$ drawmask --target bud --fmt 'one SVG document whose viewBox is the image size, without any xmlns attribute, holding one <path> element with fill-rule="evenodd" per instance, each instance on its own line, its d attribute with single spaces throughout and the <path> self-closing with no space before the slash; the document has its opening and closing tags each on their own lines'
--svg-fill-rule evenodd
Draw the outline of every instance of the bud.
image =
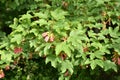
<svg viewBox="0 0 120 80">
<path fill-rule="evenodd" d="M 67 8 L 68 7 L 68 3 L 64 1 L 63 0 L 62 4 L 64 8 Z"/>
<path fill-rule="evenodd" d="M 83 50 L 83 52 L 87 52 L 88 51 L 88 47 L 84 47 Z"/>
<path fill-rule="evenodd" d="M 65 60 L 67 57 L 68 56 L 64 53 L 60 53 L 60 56 L 62 60 Z"/>
<path fill-rule="evenodd" d="M 10 70 L 10 66 L 8 64 L 5 68 L 5 70 Z"/>
<path fill-rule="evenodd" d="M 48 42 L 50 37 L 48 36 L 46 36 L 44 40 L 46 41 L 44 42 Z"/>
<path fill-rule="evenodd" d="M 29 59 L 32 59 L 33 57 L 33 55 L 30 51 L 29 55 Z"/>
<path fill-rule="evenodd" d="M 2 71 L 4 70 L 0 70 L 0 78 L 4 78 L 5 76 L 4 72 Z"/>
<path fill-rule="evenodd" d="M 20 47 L 15 47 L 14 49 L 14 53 L 17 54 L 22 52 L 22 48 Z"/>
<path fill-rule="evenodd" d="M 111 59 L 113 60 L 112 61 L 116 63 L 116 61 L 117 61 L 115 57 Z"/>
<path fill-rule="evenodd" d="M 48 36 L 48 33 L 50 32 L 44 32 L 43 34 L 42 32 L 42 37 L 44 37 Z"/>
<path fill-rule="evenodd" d="M 120 65 L 120 58 L 118 58 L 118 60 L 117 64 Z"/>
<path fill-rule="evenodd" d="M 64 74 L 65 77 L 70 76 L 70 74 L 68 70 L 68 68 Z"/>
<path fill-rule="evenodd" d="M 53 42 L 54 40 L 54 35 L 52 33 L 50 36 L 50 42 Z"/>
<path fill-rule="evenodd" d="M 107 14 L 104 10 L 102 13 L 102 16 L 106 16 Z"/>
</svg>

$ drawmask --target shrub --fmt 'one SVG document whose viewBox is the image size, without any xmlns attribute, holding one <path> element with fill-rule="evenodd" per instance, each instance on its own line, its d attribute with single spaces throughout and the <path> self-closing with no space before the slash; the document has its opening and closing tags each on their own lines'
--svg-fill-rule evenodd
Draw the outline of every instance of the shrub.
<svg viewBox="0 0 120 80">
<path fill-rule="evenodd" d="M 54 0 L 44 0 L 46 1 L 38 0 L 34 0 L 33 2 L 35 2 L 39 4 L 40 5 L 35 5 L 32 1 L 27 1 L 31 4 L 27 12 L 19 17 L 20 18 L 14 18 L 14 23 L 9 26 L 12 30 L 12 31 L 8 36 L 3 39 L 0 52 L 1 56 L 1 70 L 5 68 L 8 64 L 12 69 L 12 73 L 15 74 L 15 72 L 21 72 L 17 75 L 20 76 L 15 79 L 19 79 L 21 74 L 24 73 L 24 77 L 20 79 L 28 79 L 29 75 L 31 77 L 37 73 L 37 72 L 36 71 L 36 70 L 40 70 L 39 65 L 44 66 L 44 61 L 49 69 L 49 66 L 51 71 L 53 67 L 54 68 L 56 73 L 52 78 L 58 79 L 55 77 L 59 76 L 59 80 L 68 80 L 70 79 L 75 80 L 79 79 L 84 80 L 88 80 L 93 79 L 98 80 L 98 75 L 99 76 L 103 74 L 100 74 L 105 71 L 107 75 L 107 71 L 108 71 L 108 75 L 112 72 L 119 72 L 120 58 L 120 47 L 119 49 L 120 43 L 120 22 L 119 24 L 120 18 L 120 9 L 119 0 L 93 0 L 95 1 L 89 0 L 67 0 L 63 1 L 59 0 L 58 1 Z M 41 72 L 38 73 L 39 75 L 35 78 L 33 77 L 32 79 L 37 79 L 41 77 L 41 75 L 45 78 Z M 28 67 L 32 68 L 32 66 L 36 66 L 31 71 L 30 75 L 28 74 L 30 69 Z M 119 79 L 119 76 L 114 76 L 113 79 Z M 48 72 L 50 71 L 45 70 L 48 74 L 52 74 Z M 91 76 L 86 77 L 84 76 L 90 74 Z M 38 59 L 42 58 L 44 59 L 41 61 Z M 37 6 L 36 7 L 35 9 L 32 5 L 33 5 Z M 36 59 L 39 61 L 35 62 L 34 59 Z M 45 79 L 47 80 L 51 77 L 49 76 L 49 77 Z M 40 63 L 38 62 L 43 62 L 42 64 L 38 64 Z M 23 68 L 22 65 L 26 65 Z M 20 6 L 20 10 L 21 8 L 23 6 Z M 95 74 L 97 77 L 94 77 Z M 36 72 L 35 74 L 34 71 Z M 88 74 L 87 73 L 88 70 Z"/>
</svg>

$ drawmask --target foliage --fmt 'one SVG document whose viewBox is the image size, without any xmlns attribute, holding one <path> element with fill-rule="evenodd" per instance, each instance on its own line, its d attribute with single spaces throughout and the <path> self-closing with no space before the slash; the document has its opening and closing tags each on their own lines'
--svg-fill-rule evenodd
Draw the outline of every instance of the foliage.
<svg viewBox="0 0 120 80">
<path fill-rule="evenodd" d="M 13 31 L 7 36 L 3 35 L 4 37 L 1 42 L 0 49 L 1 60 L 0 61 L 0 65 L 1 70 L 5 70 L 9 64 L 11 71 L 5 72 L 5 74 L 9 73 L 16 74 L 16 79 L 30 80 L 27 78 L 35 79 L 44 78 L 43 80 L 55 79 L 62 80 L 89 80 L 99 80 L 98 76 L 105 75 L 101 73 L 104 72 L 108 75 L 111 73 L 115 73 L 113 75 L 117 74 L 118 75 L 120 63 L 120 22 L 120 1 L 118 0 L 80 0 L 64 0 L 66 1 L 60 0 L 21 0 L 7 1 L 3 0 L 0 4 L 6 4 L 10 9 L 19 11 L 26 10 L 28 11 L 20 16 L 17 15 L 10 27 Z M 41 70 L 43 69 L 44 65 L 48 67 L 50 69 L 45 68 L 45 72 L 47 73 L 48 77 L 46 79 Z M 115 79 L 118 80 L 119 76 L 115 76 L 109 79 L 113 80 Z M 50 76 L 52 71 L 57 73 L 55 75 Z M 8 74 L 5 79 L 8 77 L 13 78 Z M 35 74 L 39 74 L 37 77 L 33 77 Z M 20 77 L 23 73 L 24 77 Z M 38 59 L 35 62 L 34 59 Z M 90 74 L 92 76 L 86 76 Z M 9 3 L 12 5 L 7 5 Z M 9 15 L 13 17 L 15 16 Z M 30 3 L 27 5 L 25 4 Z M 39 59 L 44 58 L 41 60 Z M 18 74 L 15 73 L 18 72 Z"/>
</svg>

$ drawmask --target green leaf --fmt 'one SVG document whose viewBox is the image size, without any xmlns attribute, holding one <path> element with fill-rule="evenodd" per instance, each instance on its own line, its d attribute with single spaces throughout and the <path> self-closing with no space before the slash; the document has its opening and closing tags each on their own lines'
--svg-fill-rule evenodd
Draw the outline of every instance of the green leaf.
<svg viewBox="0 0 120 80">
<path fill-rule="evenodd" d="M 0 50 L 1 54 L 1 61 L 7 63 L 9 63 L 13 61 L 12 58 L 12 54 L 8 53 L 4 53 L 6 52 L 4 51 L 1 52 Z"/>
<path fill-rule="evenodd" d="M 100 50 L 96 51 L 95 50 L 94 55 L 95 57 L 101 59 L 103 59 L 103 54 L 104 56 L 105 52 L 103 52 Z"/>
<path fill-rule="evenodd" d="M 96 65 L 97 67 L 95 60 L 92 60 L 90 65 L 92 70 L 95 69 Z"/>
<path fill-rule="evenodd" d="M 70 30 L 70 26 L 68 22 L 66 22 L 68 21 L 64 22 L 64 29 L 66 30 Z"/>
<path fill-rule="evenodd" d="M 70 46 L 65 43 L 67 42 L 61 42 L 63 43 L 58 43 L 56 46 L 55 51 L 57 52 L 55 52 L 57 56 L 58 54 L 59 56 L 60 52 L 64 51 L 67 55 L 69 58 L 71 55 L 71 51 L 69 47 Z"/>
<path fill-rule="evenodd" d="M 62 74 L 59 78 L 59 80 L 64 80 L 64 76 Z"/>
<path fill-rule="evenodd" d="M 85 64 L 90 64 L 92 62 L 88 59 L 86 59 Z"/>
<path fill-rule="evenodd" d="M 55 49 L 56 53 L 56 55 L 59 55 L 62 50 L 63 43 L 59 44 L 57 44 Z"/>
<path fill-rule="evenodd" d="M 16 29 L 16 28 L 18 25 L 18 19 L 16 18 L 14 18 L 14 24 L 11 24 L 10 27 L 14 29 Z"/>
<path fill-rule="evenodd" d="M 58 20 L 63 19 L 65 19 L 65 15 L 68 15 L 68 13 L 58 8 L 59 9 L 57 9 L 53 11 L 51 11 L 51 15 L 54 19 Z"/>
<path fill-rule="evenodd" d="M 14 29 L 17 29 L 13 32 L 21 32 L 25 29 L 21 26 L 23 25 L 19 25 Z"/>
<path fill-rule="evenodd" d="M 30 30 L 30 33 L 34 33 L 35 36 L 38 36 L 39 33 L 37 29 L 35 28 L 34 28 Z"/>
<path fill-rule="evenodd" d="M 73 73 L 73 67 L 72 63 L 68 60 L 66 60 L 62 62 L 61 65 L 61 70 L 63 74 L 67 69 L 72 73 Z"/>
<path fill-rule="evenodd" d="M 11 42 L 17 42 L 17 44 L 20 44 L 22 40 L 22 35 L 20 34 L 13 34 L 15 35 L 11 38 Z"/>
<path fill-rule="evenodd" d="M 37 2 L 43 1 L 41 0 L 33 0 Z"/>
<path fill-rule="evenodd" d="M 59 61 L 58 57 L 57 59 L 55 55 L 49 55 L 46 57 L 46 61 L 45 59 L 46 64 L 49 62 L 51 62 L 51 64 L 55 69 Z"/>
<path fill-rule="evenodd" d="M 95 57 L 95 54 L 93 53 L 88 53 L 90 54 L 90 58 L 92 61 Z"/>
<path fill-rule="evenodd" d="M 37 47 L 38 48 L 36 43 L 38 42 L 35 40 L 30 40 L 29 42 L 31 49 L 33 47 Z M 36 49 L 35 48 L 35 50 L 36 50 Z"/>
<path fill-rule="evenodd" d="M 83 29 L 82 31 L 80 27 L 79 29 L 73 30 L 71 30 L 70 35 L 67 40 L 67 41 L 72 43 L 73 46 L 81 50 L 82 50 L 82 40 L 88 41 L 88 39 L 85 35 L 84 36 L 85 32 Z"/>
<path fill-rule="evenodd" d="M 19 20 L 20 22 L 20 20 L 29 19 L 33 17 L 28 13 L 23 15 L 22 16 Z"/>
<path fill-rule="evenodd" d="M 98 5 L 100 4 L 104 4 L 104 0 L 96 0 Z"/>
<path fill-rule="evenodd" d="M 117 31 L 119 31 L 119 27 L 115 28 L 114 30 L 111 28 L 109 28 L 109 32 L 110 36 L 115 38 L 119 38 L 120 33 Z"/>
<path fill-rule="evenodd" d="M 47 25 L 48 24 L 46 20 L 45 19 L 41 19 L 39 20 L 40 26 L 45 25 Z"/>
<path fill-rule="evenodd" d="M 97 64 L 98 65 L 102 68 L 104 67 L 104 62 L 101 60 L 95 60 L 95 61 Z"/>
<path fill-rule="evenodd" d="M 19 4 L 19 0 L 15 0 L 15 2 L 18 6 Z"/>
<path fill-rule="evenodd" d="M 104 62 L 104 70 L 107 71 L 107 70 L 112 69 L 117 72 L 117 67 L 115 63 L 110 61 L 111 60 L 107 60 L 105 61 Z"/>
<path fill-rule="evenodd" d="M 34 15 L 40 18 L 47 19 L 48 17 L 47 11 L 46 13 L 38 12 L 40 13 L 34 13 Z"/>
<path fill-rule="evenodd" d="M 119 55 L 120 53 L 120 43 L 113 43 L 115 44 L 111 44 L 110 47 L 113 48 L 114 48 L 114 50 L 118 52 Z"/>
<path fill-rule="evenodd" d="M 46 45 L 44 49 L 44 54 L 46 55 L 50 54 L 50 50 L 51 44 L 46 44 Z"/>
<path fill-rule="evenodd" d="M 91 42 L 91 46 L 93 46 L 97 48 L 99 48 L 103 47 L 101 43 L 97 42 L 93 42 L 92 44 Z"/>
</svg>

